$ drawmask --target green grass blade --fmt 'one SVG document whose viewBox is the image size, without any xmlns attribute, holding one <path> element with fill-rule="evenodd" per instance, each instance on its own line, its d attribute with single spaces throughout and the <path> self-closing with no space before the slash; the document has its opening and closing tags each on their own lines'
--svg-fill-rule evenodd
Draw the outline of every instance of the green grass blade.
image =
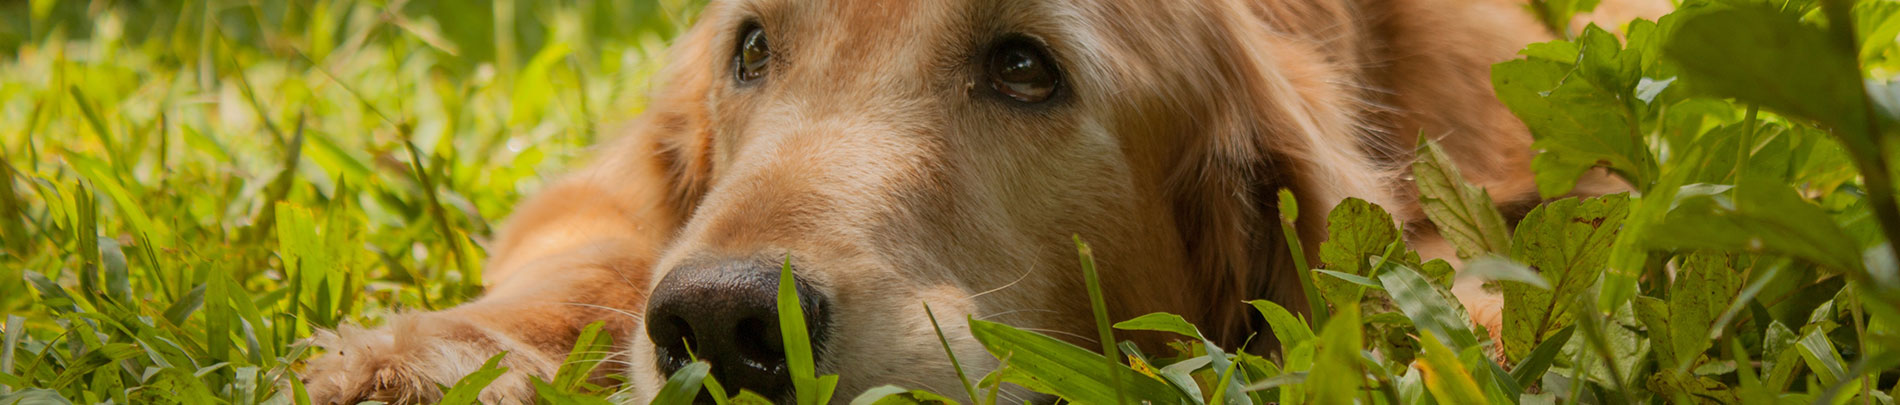
<svg viewBox="0 0 1900 405">
<path fill-rule="evenodd" d="M 8 315 L 5 324 L 3 344 L 0 344 L 0 374 L 13 375 L 14 361 L 21 338 L 25 335 L 24 324 L 25 318 L 17 315 Z"/>
<path fill-rule="evenodd" d="M 1071 235 L 1076 244 L 1090 299 L 1092 310 L 1096 323 L 1104 360 L 1116 394 L 1117 404 L 1127 404 L 1126 395 L 1122 392 L 1121 373 L 1112 372 L 1119 367 L 1119 349 L 1115 343 L 1107 312 L 1099 275 L 1096 270 L 1092 249 L 1080 239 L 1079 235 Z"/>
<path fill-rule="evenodd" d="M 1331 311 L 1326 307 L 1309 270 L 1313 268 L 1308 263 L 1307 254 L 1303 247 L 1297 225 L 1299 211 L 1297 200 L 1289 189 L 1280 189 L 1278 193 L 1280 220 L 1283 236 L 1295 265 L 1296 275 L 1301 285 L 1309 310 L 1313 317 L 1314 324 L 1308 325 L 1309 329 L 1326 324 Z"/>
<path fill-rule="evenodd" d="M 1310 374 L 1308 388 L 1315 396 L 1309 399 L 1315 403 L 1342 404 L 1354 402 L 1366 385 L 1365 372 L 1361 367 L 1363 333 L 1357 304 L 1345 304 L 1339 308 L 1333 321 L 1324 326 L 1319 337 L 1315 341 L 1317 353 Z"/>
<path fill-rule="evenodd" d="M 776 303 L 786 359 L 798 403 L 802 405 L 823 404 L 826 400 L 819 394 L 830 389 L 820 386 L 821 381 L 815 376 L 815 362 L 811 349 L 810 338 L 789 257 L 787 255 L 781 268 L 778 293 Z"/>
<path fill-rule="evenodd" d="M 1458 304 L 1443 295 L 1421 275 L 1405 265 L 1391 264 L 1379 274 L 1378 280 L 1404 314 L 1408 316 L 1418 329 L 1447 337 L 1453 350 L 1462 351 L 1479 343 L 1476 337 L 1457 312 Z"/>
<path fill-rule="evenodd" d="M 1125 330 L 1141 330 L 1169 332 L 1193 338 L 1197 340 L 1205 340 L 1197 328 L 1179 315 L 1156 312 L 1113 324 L 1113 328 Z"/>
<path fill-rule="evenodd" d="M 445 392 L 439 405 L 466 405 L 478 403 L 480 393 L 495 380 L 510 370 L 499 365 L 509 352 L 503 351 L 489 358 L 481 367 L 459 380 Z"/>
<path fill-rule="evenodd" d="M 937 318 L 934 316 L 934 312 L 926 302 L 923 306 L 937 336 L 941 345 L 942 346 L 971 402 L 972 405 L 980 403 L 974 387 L 968 377 L 960 362 L 949 344 Z M 859 401 L 853 400 L 854 404 Z"/>
<path fill-rule="evenodd" d="M 884 385 L 867 390 L 851 401 L 849 405 L 867 405 L 884 404 L 915 403 L 917 402 L 891 398 L 910 392 L 909 390 L 893 385 Z"/>
<path fill-rule="evenodd" d="M 668 379 L 651 403 L 657 405 L 692 405 L 696 396 L 701 393 L 702 382 L 710 372 L 710 364 L 696 361 L 674 372 Z"/>
<path fill-rule="evenodd" d="M 574 346 L 556 373 L 552 386 L 560 390 L 571 391 L 580 387 L 606 359 L 613 351 L 613 341 L 611 334 L 601 333 L 606 321 L 596 321 L 585 326 L 577 338 Z"/>
<path fill-rule="evenodd" d="M 1043 335 L 1022 330 L 1001 324 L 971 319 L 971 333 L 994 356 L 1007 359 L 1008 367 L 1019 374 L 1004 377 L 1010 382 L 1034 389 L 1040 387 L 1076 403 L 1106 404 L 1125 399 L 1135 402 L 1148 402 L 1163 404 L 1190 402 L 1175 389 L 1160 380 L 1143 375 L 1126 366 L 1116 364 L 1112 371 L 1120 376 L 1110 376 L 1110 370 L 1102 367 L 1106 357 L 1087 349 Z M 1123 389 L 1118 390 L 1116 384 L 1122 384 Z"/>
<path fill-rule="evenodd" d="M 1430 332 L 1422 332 L 1420 338 L 1424 356 L 1422 364 L 1426 386 L 1439 403 L 1448 404 L 1483 404 L 1488 402 L 1484 394 L 1470 373 L 1457 358 L 1455 353 Z"/>
<path fill-rule="evenodd" d="M 1556 357 L 1575 331 L 1575 325 L 1570 325 L 1561 330 L 1537 346 L 1524 360 L 1515 365 L 1511 371 L 1511 376 L 1520 387 L 1528 387 L 1534 385 L 1552 365 Z"/>
<path fill-rule="evenodd" d="M 1282 306 L 1267 300 L 1255 300 L 1248 303 L 1261 313 L 1267 322 L 1269 327 L 1283 349 L 1294 347 L 1302 343 L 1314 339 L 1314 334 L 1308 325 Z"/>
</svg>

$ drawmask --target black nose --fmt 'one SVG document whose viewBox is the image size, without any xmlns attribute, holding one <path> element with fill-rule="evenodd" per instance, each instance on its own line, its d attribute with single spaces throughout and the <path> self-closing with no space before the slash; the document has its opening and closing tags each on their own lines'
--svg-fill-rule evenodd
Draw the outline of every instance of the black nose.
<svg viewBox="0 0 1900 405">
<path fill-rule="evenodd" d="M 679 266 L 663 278 L 652 294 L 646 319 L 648 335 L 656 348 L 656 363 L 663 373 L 670 375 L 693 361 L 694 356 L 709 363 L 713 375 L 730 395 L 742 388 L 776 400 L 791 398 L 791 386 L 776 303 L 781 266 L 770 262 L 748 261 L 720 261 Z M 827 300 L 801 278 L 794 277 L 815 360 L 822 357 L 829 317 Z"/>
</svg>

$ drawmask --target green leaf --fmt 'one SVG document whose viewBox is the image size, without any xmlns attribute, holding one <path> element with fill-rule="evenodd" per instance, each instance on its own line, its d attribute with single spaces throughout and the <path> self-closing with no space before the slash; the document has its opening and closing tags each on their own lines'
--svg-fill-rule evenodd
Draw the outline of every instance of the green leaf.
<svg viewBox="0 0 1900 405">
<path fill-rule="evenodd" d="M 1363 293 L 1361 287 L 1378 285 L 1364 278 L 1371 270 L 1368 265 L 1369 259 L 1382 256 L 1390 246 L 1400 241 L 1400 235 L 1390 214 L 1378 206 L 1357 198 L 1347 198 L 1335 207 L 1327 219 L 1329 237 L 1320 247 L 1320 257 L 1325 270 L 1357 277 L 1360 282 L 1348 281 L 1340 277 L 1314 278 L 1314 283 L 1326 301 L 1335 307 L 1357 303 Z"/>
<path fill-rule="evenodd" d="M 1589 12 L 1597 6 L 1600 0 L 1532 0 L 1530 6 L 1540 19 L 1551 32 L 1561 35 L 1568 35 L 1571 22 L 1576 14 Z"/>
<path fill-rule="evenodd" d="M 930 321 L 941 346 L 952 365 L 968 397 L 973 405 L 980 403 L 975 389 L 957 358 L 948 341 L 933 311 L 926 302 L 923 306 Z"/>
<path fill-rule="evenodd" d="M 1796 257 L 1840 271 L 1863 269 L 1857 242 L 1840 228 L 1825 210 L 1803 199 L 1788 185 L 1748 179 L 1732 189 L 1734 195 L 1710 194 L 1693 195 L 1680 199 L 1661 224 L 1654 226 L 1644 239 L 1645 244 L 1654 248 L 1690 250 L 1699 249 L 1780 253 Z"/>
<path fill-rule="evenodd" d="M 806 405 L 827 403 L 829 399 L 824 393 L 829 392 L 833 387 L 826 386 L 815 374 L 815 363 L 811 351 L 810 336 L 804 317 L 804 310 L 797 290 L 789 256 L 787 256 L 781 268 L 776 304 L 779 320 L 784 352 L 797 399 L 799 404 Z"/>
<path fill-rule="evenodd" d="M 1025 386 L 1033 389 L 1039 387 L 1048 389 L 1047 393 L 1058 395 L 1076 403 L 1117 404 L 1117 391 L 1114 381 L 1120 381 L 1128 400 L 1138 403 L 1144 401 L 1169 404 L 1191 402 L 1164 382 L 1117 363 L 1114 369 L 1119 376 L 1114 377 L 1103 367 L 1105 356 L 1056 339 L 996 323 L 971 319 L 970 323 L 971 333 L 991 354 L 1000 359 L 1007 358 L 1009 368 L 1032 380 Z"/>
<path fill-rule="evenodd" d="M 658 405 L 690 405 L 694 403 L 694 399 L 701 393 L 702 382 L 710 372 L 710 364 L 699 361 L 695 361 L 673 373 L 662 387 L 651 403 Z"/>
<path fill-rule="evenodd" d="M 183 325 L 192 313 L 199 309 L 204 304 L 206 288 L 206 284 L 200 284 L 185 295 L 175 302 L 164 311 L 164 318 L 175 325 Z"/>
<path fill-rule="evenodd" d="M 1421 137 L 1419 141 L 1418 159 L 1412 164 L 1412 171 L 1419 193 L 1420 207 L 1436 226 L 1439 234 L 1456 247 L 1458 257 L 1467 260 L 1487 254 L 1508 254 L 1511 234 L 1503 218 L 1486 190 L 1468 183 L 1450 158 L 1434 143 Z"/>
<path fill-rule="evenodd" d="M 572 392 L 562 390 L 547 382 L 537 377 L 530 377 L 530 382 L 534 389 L 535 395 L 539 398 L 541 403 L 552 405 L 612 405 L 615 403 L 603 397 Z"/>
<path fill-rule="evenodd" d="M 118 211 L 131 226 L 133 232 L 147 235 L 147 240 L 151 243 L 157 244 L 156 248 L 170 248 L 176 242 L 168 228 L 160 226 L 145 212 L 139 198 L 142 194 L 131 192 L 106 163 L 75 153 L 69 153 L 66 157 L 76 170 L 86 178 L 88 183 L 97 188 L 112 200 Z M 80 197 L 91 197 L 89 192 Z"/>
<path fill-rule="evenodd" d="M 10 375 L 14 373 L 14 360 L 22 337 L 25 333 L 24 326 L 25 318 L 16 315 L 8 314 L 6 320 L 4 332 L 4 340 L 0 342 L 0 374 Z"/>
<path fill-rule="evenodd" d="M 1282 188 L 1278 192 L 1278 207 L 1282 237 L 1288 247 L 1288 253 L 1297 269 L 1296 276 L 1301 286 L 1306 303 L 1316 325 L 1323 325 L 1328 320 L 1329 312 L 1319 290 L 1314 281 L 1307 259 L 1308 253 L 1303 246 L 1297 221 L 1299 214 L 1298 201 L 1290 190 Z"/>
<path fill-rule="evenodd" d="M 1169 332 L 1194 338 L 1196 340 L 1205 340 L 1196 327 L 1180 316 L 1168 313 L 1156 312 L 1113 324 L 1114 328 L 1124 330 L 1140 330 Z"/>
<path fill-rule="evenodd" d="M 1671 324 L 1670 308 L 1667 301 L 1653 297 L 1645 296 L 1637 296 L 1632 303 L 1635 314 L 1648 330 L 1654 352 L 1660 366 L 1666 369 L 1673 369 L 1679 366 L 1681 357 L 1676 352 L 1675 335 L 1675 328 Z"/>
<path fill-rule="evenodd" d="M 1700 5 L 1686 7 L 1676 13 L 1681 23 L 1664 45 L 1664 54 L 1681 68 L 1681 80 L 1696 92 L 1720 98 L 1733 98 L 1784 114 L 1814 120 L 1838 130 L 1854 148 L 1873 145 L 1865 138 L 1867 118 L 1857 53 L 1851 44 L 1837 44 L 1825 28 L 1804 22 L 1799 10 L 1784 9 L 1768 2 L 1708 2 Z"/>
<path fill-rule="evenodd" d="M 1530 387 L 1540 380 L 1570 339 L 1575 329 L 1575 325 L 1570 325 L 1550 336 L 1536 347 L 1525 359 L 1514 366 L 1510 372 L 1511 376 L 1520 387 Z"/>
<path fill-rule="evenodd" d="M 1337 271 L 1318 269 L 1320 270 L 1313 270 L 1313 272 L 1328 276 L 1333 279 L 1347 283 L 1354 286 L 1376 289 L 1382 289 L 1383 286 L 1367 277 Z"/>
<path fill-rule="evenodd" d="M 478 369 L 457 381 L 453 386 L 446 390 L 442 399 L 438 404 L 447 405 L 465 405 L 478 403 L 480 393 L 492 382 L 507 372 L 508 368 L 498 366 L 502 360 L 508 353 L 503 351 L 491 357 Z"/>
<path fill-rule="evenodd" d="M 1333 320 L 1324 326 L 1319 338 L 1314 341 L 1317 347 L 1317 356 L 1308 379 L 1308 387 L 1314 395 L 1312 403 L 1337 404 L 1353 403 L 1365 385 L 1365 371 L 1361 369 L 1362 334 L 1358 307 L 1355 303 L 1338 307 Z"/>
<path fill-rule="evenodd" d="M 1247 301 L 1263 316 L 1276 339 L 1282 348 L 1290 348 L 1313 339 L 1314 335 L 1311 329 L 1305 322 L 1283 307 L 1273 302 L 1266 300 Z"/>
<path fill-rule="evenodd" d="M 1427 389 L 1440 404 L 1480 404 L 1489 403 L 1470 372 L 1465 368 L 1451 348 L 1445 346 L 1436 336 L 1429 332 L 1422 332 L 1419 337 L 1424 356 L 1423 361 L 1419 364 Z"/>
<path fill-rule="evenodd" d="M 1772 321 L 1769 326 L 1763 341 L 1763 361 L 1766 372 L 1763 376 L 1765 389 L 1779 391 L 1788 386 L 1794 379 L 1801 357 L 1797 350 L 1791 350 L 1797 343 L 1797 337 L 1795 333 L 1779 321 Z"/>
<path fill-rule="evenodd" d="M 614 351 L 611 334 L 601 333 L 606 321 L 596 321 L 585 326 L 577 338 L 574 346 L 556 373 L 552 386 L 562 391 L 573 391 L 582 385 L 606 359 Z"/>
<path fill-rule="evenodd" d="M 884 385 L 867 390 L 851 401 L 850 405 L 890 405 L 955 404 L 955 401 L 937 394 L 922 390 L 909 390 L 893 385 Z"/>
<path fill-rule="evenodd" d="M 1729 266 L 1727 257 L 1711 254 L 1690 255 L 1679 268 L 1669 296 L 1669 324 L 1679 368 L 1685 368 L 1694 362 L 1705 351 L 1713 345 L 1711 333 L 1713 323 L 1738 292 L 1742 283 L 1735 270 Z"/>
<path fill-rule="evenodd" d="M 1455 300 L 1448 299 L 1414 270 L 1401 265 L 1393 265 L 1379 275 L 1379 280 L 1401 310 L 1420 331 L 1426 331 L 1449 338 L 1453 351 L 1460 351 L 1478 345 L 1478 340 L 1468 326 L 1468 322 L 1460 314 Z"/>
<path fill-rule="evenodd" d="M 1513 258 L 1538 270 L 1553 288 L 1548 290 L 1517 282 L 1501 282 L 1504 301 L 1503 334 L 1505 351 L 1510 359 L 1521 360 L 1536 346 L 1551 335 L 1570 324 L 1570 312 L 1577 296 L 1593 284 L 1604 269 L 1615 234 L 1627 216 L 1627 196 L 1620 194 L 1582 200 L 1563 199 L 1538 207 L 1521 220 L 1514 235 Z"/>
<path fill-rule="evenodd" d="M 1512 281 L 1545 290 L 1552 288 L 1548 280 L 1526 266 L 1506 258 L 1492 256 L 1477 259 L 1467 263 L 1465 267 L 1459 275 L 1463 277 L 1472 277 L 1489 281 Z"/>
<path fill-rule="evenodd" d="M 1077 251 L 1098 333 L 1098 339 L 1102 347 L 1103 360 L 1107 370 L 1114 370 L 1120 366 L 1119 360 L 1121 356 L 1115 342 L 1109 320 L 1099 275 L 1096 271 L 1092 249 L 1080 239 L 1079 235 L 1072 235 Z M 1115 391 L 1116 403 L 1126 403 L 1126 397 L 1122 390 L 1121 373 L 1108 372 Z"/>
<path fill-rule="evenodd" d="M 1796 343 L 1795 348 L 1802 359 L 1824 386 L 1833 386 L 1844 382 L 1851 377 L 1847 372 L 1845 362 L 1821 328 L 1814 328 L 1801 337 Z"/>
<path fill-rule="evenodd" d="M 1579 177 L 1592 168 L 1604 166 L 1642 191 L 1654 182 L 1657 165 L 1642 138 L 1640 100 L 1633 92 L 1640 81 L 1642 52 L 1620 48 L 1614 35 L 1594 26 L 1586 28 L 1575 44 L 1532 46 L 1525 53 L 1529 58 L 1493 65 L 1492 82 L 1500 100 L 1528 126 L 1535 140 L 1532 146 L 1539 151 L 1532 163 L 1540 195 L 1553 198 L 1570 193 Z"/>
</svg>

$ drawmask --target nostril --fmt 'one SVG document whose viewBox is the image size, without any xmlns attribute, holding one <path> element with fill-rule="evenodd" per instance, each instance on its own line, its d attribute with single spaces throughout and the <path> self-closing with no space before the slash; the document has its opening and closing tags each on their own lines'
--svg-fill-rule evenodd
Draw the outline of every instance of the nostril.
<svg viewBox="0 0 1900 405">
<path fill-rule="evenodd" d="M 757 317 L 751 317 L 741 320 L 736 326 L 734 340 L 737 344 L 735 348 L 740 356 L 762 369 L 776 372 L 785 366 L 785 358 L 782 337 L 776 320 L 768 320 Z"/>
<path fill-rule="evenodd" d="M 665 316 L 659 322 L 655 322 L 649 325 L 649 336 L 654 342 L 656 349 L 656 356 L 662 371 L 669 375 L 689 364 L 692 360 L 695 347 L 698 343 L 693 329 L 688 321 L 679 316 Z"/>
</svg>

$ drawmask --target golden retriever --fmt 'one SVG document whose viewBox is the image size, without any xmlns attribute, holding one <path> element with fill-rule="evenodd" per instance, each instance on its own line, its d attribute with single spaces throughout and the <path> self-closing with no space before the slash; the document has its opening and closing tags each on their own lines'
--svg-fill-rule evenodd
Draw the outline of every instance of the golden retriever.
<svg viewBox="0 0 1900 405">
<path fill-rule="evenodd" d="M 1430 255 L 1451 256 L 1424 220 L 1405 172 L 1420 133 L 1436 139 L 1473 182 L 1513 208 L 1536 202 L 1528 131 L 1492 96 L 1488 67 L 1550 34 L 1515 0 L 714 0 L 678 43 L 653 100 L 630 134 L 598 151 L 597 161 L 521 206 L 492 246 L 485 297 L 452 310 L 399 316 L 377 329 L 346 328 L 317 340 L 329 353 L 309 363 L 304 380 L 317 402 L 427 401 L 500 350 L 510 371 L 481 395 L 486 403 L 531 399 L 529 376 L 552 376 L 585 324 L 604 320 L 622 352 L 615 361 L 642 399 L 653 396 L 669 372 L 687 363 L 687 344 L 725 385 L 783 399 L 789 392 L 773 303 L 781 260 L 794 265 L 821 372 L 840 374 L 840 398 L 884 383 L 953 393 L 960 386 L 924 310 L 932 307 L 962 365 L 979 375 L 997 364 L 969 334 L 965 316 L 995 320 L 1087 344 L 1094 326 L 1071 234 L 1095 245 L 1111 318 L 1123 319 L 1157 310 L 1180 314 L 1229 346 L 1264 328 L 1241 302 L 1262 297 L 1305 310 L 1279 223 L 1275 191 L 1291 188 L 1304 211 L 1297 230 L 1311 256 L 1324 236 L 1324 213 L 1348 196 L 1368 200 L 1394 211 Z M 1604 7 L 1606 22 L 1663 11 L 1660 0 L 1610 0 Z M 1497 301 L 1465 285 L 1458 289 L 1479 322 L 1496 326 Z"/>
</svg>

